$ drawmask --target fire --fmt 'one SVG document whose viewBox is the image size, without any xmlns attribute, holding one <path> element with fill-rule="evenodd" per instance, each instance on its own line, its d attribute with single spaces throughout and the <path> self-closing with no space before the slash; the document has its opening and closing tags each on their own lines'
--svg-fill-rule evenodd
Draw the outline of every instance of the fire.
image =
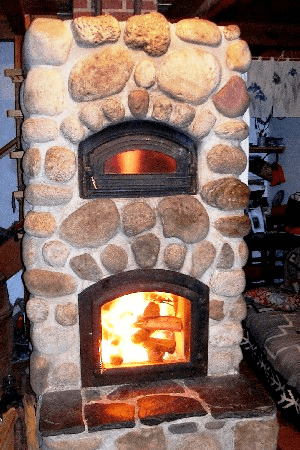
<svg viewBox="0 0 300 450">
<path fill-rule="evenodd" d="M 105 161 L 104 168 L 104 173 L 109 174 L 125 174 L 129 175 L 138 174 L 172 173 L 176 172 L 176 160 L 173 158 L 161 152 L 150 150 L 141 149 L 129 150 L 129 149 L 117 154 Z"/>
<path fill-rule="evenodd" d="M 185 362 L 189 361 L 190 351 L 190 302 L 185 298 L 168 293 L 158 292 L 137 292 L 120 297 L 104 304 L 101 309 L 101 324 L 102 338 L 99 343 L 99 354 L 103 369 L 144 365 Z"/>
</svg>

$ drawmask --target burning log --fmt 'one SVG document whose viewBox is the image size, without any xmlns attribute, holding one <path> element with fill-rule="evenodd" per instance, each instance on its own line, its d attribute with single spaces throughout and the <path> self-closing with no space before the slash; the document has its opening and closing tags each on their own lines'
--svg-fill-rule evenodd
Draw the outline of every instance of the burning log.
<svg viewBox="0 0 300 450">
<path fill-rule="evenodd" d="M 151 318 L 144 317 L 140 318 L 135 324 L 136 327 L 144 329 L 153 330 L 159 330 L 178 331 L 182 331 L 182 322 L 180 318 L 172 316 L 157 316 L 155 317 L 149 317 Z"/>
<path fill-rule="evenodd" d="M 145 329 L 139 329 L 131 338 L 132 342 L 135 344 L 140 344 L 145 341 L 147 341 L 152 333 L 153 332 Z"/>
<path fill-rule="evenodd" d="M 120 366 L 123 362 L 123 358 L 119 355 L 110 355 L 110 363 L 114 366 Z"/>
<path fill-rule="evenodd" d="M 146 349 L 148 351 L 155 349 L 159 351 L 164 353 L 166 352 L 172 354 L 174 353 L 176 346 L 176 344 L 175 339 L 167 339 L 153 338 L 149 338 L 148 340 L 143 342 L 143 345 Z"/>
</svg>

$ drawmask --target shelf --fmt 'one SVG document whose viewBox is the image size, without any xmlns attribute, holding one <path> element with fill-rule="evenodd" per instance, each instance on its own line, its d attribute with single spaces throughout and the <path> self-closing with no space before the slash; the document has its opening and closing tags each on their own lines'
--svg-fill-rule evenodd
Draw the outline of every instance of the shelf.
<svg viewBox="0 0 300 450">
<path fill-rule="evenodd" d="M 249 153 L 275 153 L 280 154 L 284 153 L 285 149 L 285 146 L 281 146 L 275 147 L 276 146 L 263 147 L 253 146 L 249 146 Z"/>
</svg>

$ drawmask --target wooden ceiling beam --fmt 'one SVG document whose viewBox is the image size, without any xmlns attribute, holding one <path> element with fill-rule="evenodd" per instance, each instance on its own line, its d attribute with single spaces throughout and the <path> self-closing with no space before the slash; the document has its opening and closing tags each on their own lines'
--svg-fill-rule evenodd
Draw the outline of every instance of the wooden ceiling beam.
<svg viewBox="0 0 300 450">
<path fill-rule="evenodd" d="M 25 17 L 24 19 L 25 14 L 23 6 L 23 0 L 1 0 L 1 9 L 6 17 L 12 30 L 13 34 L 18 35 L 24 35 L 25 31 Z"/>
</svg>

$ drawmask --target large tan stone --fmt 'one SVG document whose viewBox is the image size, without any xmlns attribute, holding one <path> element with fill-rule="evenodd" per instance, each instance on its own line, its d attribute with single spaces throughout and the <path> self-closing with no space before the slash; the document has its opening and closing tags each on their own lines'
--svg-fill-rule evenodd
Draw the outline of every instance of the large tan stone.
<svg viewBox="0 0 300 450">
<path fill-rule="evenodd" d="M 36 18 L 32 23 L 25 35 L 24 46 L 25 66 L 30 67 L 34 65 L 62 65 L 67 61 L 72 43 L 72 34 L 66 23 L 60 20 L 47 18 Z"/>
<path fill-rule="evenodd" d="M 60 228 L 61 236 L 76 247 L 97 247 L 107 242 L 116 234 L 120 220 L 117 208 L 114 202 L 109 199 L 97 199 L 83 205 L 66 218 L 63 222 Z"/>
<path fill-rule="evenodd" d="M 249 254 L 249 252 L 247 244 L 243 241 L 239 244 L 238 249 L 238 255 L 239 253 L 241 267 L 243 267 L 247 262 Z"/>
<path fill-rule="evenodd" d="M 103 126 L 105 122 L 105 119 L 102 110 L 100 101 L 96 101 L 94 102 L 88 103 L 83 105 L 80 111 L 79 116 L 80 121 L 88 128 L 92 131 L 95 132 L 100 131 Z"/>
<path fill-rule="evenodd" d="M 154 85 L 154 84 L 156 80 L 156 69 L 153 61 L 152 61 L 148 59 L 144 59 L 136 66 L 134 74 L 134 78 L 137 85 L 137 86 L 142 87 L 147 89 Z"/>
<path fill-rule="evenodd" d="M 132 115 L 137 118 L 145 118 L 147 114 L 149 106 L 149 96 L 148 92 L 144 89 L 136 89 L 132 91 L 131 91 L 128 96 L 128 105 Z"/>
<path fill-rule="evenodd" d="M 219 62 L 214 55 L 199 48 L 187 48 L 189 49 L 176 50 L 168 54 L 164 60 L 157 74 L 158 84 L 160 88 L 171 96 L 181 101 L 185 101 L 189 103 L 197 104 L 201 104 L 205 102 L 209 96 L 219 84 L 221 76 L 221 67 Z"/>
<path fill-rule="evenodd" d="M 48 270 L 40 269 L 33 269 L 25 271 L 23 278 L 27 288 L 33 295 L 43 296 L 47 298 L 56 297 L 61 297 L 67 295 L 73 294 L 77 288 L 77 284 L 74 278 L 70 275 L 58 272 L 53 272 Z"/>
<path fill-rule="evenodd" d="M 148 450 L 152 449 L 159 450 L 167 450 L 167 442 L 164 433 L 163 429 L 160 427 L 155 427 L 154 429 L 150 428 L 142 428 L 139 430 L 130 431 L 116 439 L 115 443 L 118 450 L 141 449 Z"/>
<path fill-rule="evenodd" d="M 64 82 L 61 74 L 58 70 L 42 67 L 37 67 L 30 70 L 25 81 L 24 96 L 24 104 L 29 114 L 38 114 L 52 116 L 62 113 L 66 107 L 66 92 Z"/>
<path fill-rule="evenodd" d="M 152 115 L 152 119 L 153 118 L 159 121 L 165 122 L 169 122 L 171 115 L 173 107 L 173 103 L 170 99 L 162 95 L 157 97 L 156 98 L 153 103 Z"/>
<path fill-rule="evenodd" d="M 236 270 L 226 271 L 224 270 L 220 271 L 216 271 L 211 278 L 210 283 L 210 287 L 211 291 L 217 295 L 221 295 L 228 297 L 233 297 L 239 295 L 244 291 L 245 287 L 245 272 L 241 269 L 234 269 Z"/>
<path fill-rule="evenodd" d="M 180 439 L 181 442 L 177 444 L 174 450 L 222 450 L 222 445 L 216 436 L 207 432 L 200 432 L 196 433 L 193 433 L 184 437 L 184 439 Z"/>
<path fill-rule="evenodd" d="M 214 172 L 224 174 L 232 174 L 239 175 L 246 169 L 247 163 L 247 157 L 244 151 L 240 147 L 236 147 L 231 145 L 223 144 L 217 144 L 210 149 L 207 155 L 207 163 L 209 168 Z"/>
<path fill-rule="evenodd" d="M 45 243 L 42 248 L 42 254 L 45 262 L 51 266 L 56 267 L 63 267 L 69 255 L 70 251 L 68 246 L 64 243 L 60 241 L 56 240 L 50 240 Z"/>
<path fill-rule="evenodd" d="M 47 319 L 49 312 L 49 305 L 47 301 L 45 299 L 37 297 L 33 297 L 27 302 L 26 307 L 26 312 L 28 317 L 31 322 L 38 323 L 43 322 Z"/>
<path fill-rule="evenodd" d="M 225 322 L 227 323 L 219 323 L 214 325 L 210 327 L 209 334 L 209 344 L 215 347 L 219 347 L 221 348 L 239 344 L 242 340 L 243 336 L 243 330 L 241 324 L 239 323 Z"/>
<path fill-rule="evenodd" d="M 87 253 L 85 253 L 74 257 L 70 259 L 70 266 L 74 272 L 79 278 L 88 280 L 92 281 L 96 281 L 100 280 L 102 275 L 102 271 L 93 257 Z"/>
<path fill-rule="evenodd" d="M 234 140 L 238 140 L 242 141 L 242 140 L 246 139 L 249 133 L 249 128 L 246 122 L 242 120 L 237 120 L 231 119 L 233 120 L 226 120 L 220 123 L 216 126 L 214 130 L 217 136 L 221 137 L 219 138 Z"/>
<path fill-rule="evenodd" d="M 222 247 L 220 253 L 218 257 L 217 266 L 218 269 L 224 269 L 228 270 L 229 269 L 233 266 L 234 262 L 234 252 L 232 248 L 229 243 L 225 242 Z"/>
<path fill-rule="evenodd" d="M 23 238 L 22 241 L 22 256 L 23 262 L 26 268 L 33 265 L 36 261 L 38 257 L 39 251 L 39 243 L 37 242 L 40 238 L 35 238 L 26 233 Z"/>
<path fill-rule="evenodd" d="M 101 261 L 104 267 L 111 273 L 117 273 L 122 271 L 126 269 L 128 262 L 128 257 L 126 251 L 122 247 L 112 244 L 108 244 L 101 254 Z"/>
<path fill-rule="evenodd" d="M 124 40 L 127 46 L 134 49 L 141 49 L 152 56 L 160 56 L 167 52 L 171 38 L 170 33 L 169 24 L 162 14 L 155 12 L 150 12 L 152 13 L 141 15 L 136 15 L 131 17 L 127 20 L 124 35 Z"/>
<path fill-rule="evenodd" d="M 66 436 L 66 435 L 58 440 L 50 436 L 43 439 L 45 443 L 50 450 L 96 450 L 101 448 L 103 440 L 101 436 L 97 436 L 86 434 L 75 434 L 77 435 Z"/>
<path fill-rule="evenodd" d="M 29 118 L 23 121 L 22 128 L 22 136 L 23 140 L 27 143 L 39 143 L 48 142 L 54 140 L 58 137 L 59 133 L 59 129 L 57 123 L 53 119 L 47 118 Z"/>
<path fill-rule="evenodd" d="M 71 302 L 67 302 L 69 303 L 60 304 L 56 305 L 55 312 L 55 318 L 58 323 L 63 326 L 71 326 L 76 324 L 78 320 L 78 309 L 76 304 Z"/>
<path fill-rule="evenodd" d="M 178 37 L 184 41 L 193 43 L 213 46 L 217 46 L 220 42 L 222 37 L 221 31 L 217 25 L 207 20 L 196 18 L 191 19 L 184 19 L 180 21 L 176 24 L 176 33 Z"/>
<path fill-rule="evenodd" d="M 67 387 L 72 387 L 76 386 L 79 382 L 80 378 L 80 371 L 77 365 L 71 362 L 66 362 L 54 368 L 50 378 L 51 384 L 54 388 L 59 388 L 64 389 Z M 85 448 L 83 446 L 82 450 Z"/>
<path fill-rule="evenodd" d="M 240 28 L 236 25 L 232 24 L 234 25 L 228 25 L 223 28 L 223 33 L 226 40 L 231 41 L 239 38 L 241 33 L 240 30 Z"/>
<path fill-rule="evenodd" d="M 49 148 L 46 153 L 44 166 L 45 168 L 45 173 L 48 179 L 59 182 L 64 182 L 70 180 L 74 176 L 76 169 L 76 161 L 74 152 L 66 147 L 55 146 Z"/>
<path fill-rule="evenodd" d="M 117 122 L 121 120 L 125 117 L 125 109 L 123 104 L 119 99 L 115 98 L 108 98 L 103 101 L 102 106 L 102 110 L 105 117 L 111 122 Z"/>
<path fill-rule="evenodd" d="M 25 197 L 27 201 L 31 204 L 35 206 L 53 206 L 62 205 L 67 203 L 71 200 L 73 193 L 72 187 L 58 186 L 49 185 L 41 184 L 30 184 L 25 190 Z"/>
<path fill-rule="evenodd" d="M 164 255 L 164 260 L 167 267 L 171 270 L 173 270 L 178 271 L 183 265 L 187 251 L 187 249 L 184 245 L 175 243 L 169 245 L 165 248 Z"/>
<path fill-rule="evenodd" d="M 167 197 L 161 200 L 158 206 L 158 210 L 161 217 L 163 228 L 164 237 L 176 237 L 187 243 L 194 243 L 203 240 L 207 235 L 209 227 L 209 217 L 204 207 L 195 197 L 182 195 L 182 196 Z"/>
<path fill-rule="evenodd" d="M 224 302 L 220 300 L 215 299 L 211 299 L 209 302 L 209 318 L 217 321 L 221 321 L 225 317 L 224 310 Z"/>
<path fill-rule="evenodd" d="M 48 378 L 50 368 L 49 357 L 40 355 L 35 349 L 31 354 L 30 361 L 30 382 L 31 386 L 36 394 L 39 395 L 43 393 L 47 389 L 49 385 Z"/>
<path fill-rule="evenodd" d="M 212 100 L 217 110 L 225 116 L 227 117 L 234 118 L 241 116 L 245 113 L 249 105 L 250 101 L 245 82 L 242 78 L 236 75 L 233 75 L 223 88 L 216 93 L 212 96 Z"/>
<path fill-rule="evenodd" d="M 189 128 L 189 130 L 193 135 L 199 139 L 201 139 L 209 134 L 209 133 L 215 124 L 216 120 L 216 116 L 214 115 L 210 109 L 205 109 L 197 112 L 195 117 Z"/>
<path fill-rule="evenodd" d="M 47 237 L 51 236 L 54 232 L 56 228 L 56 222 L 55 218 L 51 213 L 43 212 L 37 212 L 29 211 L 25 217 L 24 230 L 28 233 L 36 237 Z"/>
<path fill-rule="evenodd" d="M 212 346 L 209 353 L 208 364 L 208 374 L 212 376 L 219 376 L 233 374 L 237 374 L 239 370 L 239 365 L 242 359 L 242 352 L 240 347 L 238 343 L 238 345 L 232 346 L 231 349 L 227 349 L 219 347 L 214 348 L 212 352 Z"/>
<path fill-rule="evenodd" d="M 106 97 L 121 92 L 130 77 L 134 64 L 133 59 L 128 50 L 117 45 L 105 48 L 104 50 L 100 50 L 79 60 L 72 69 L 69 76 L 69 91 L 74 100 L 81 102 L 94 100 Z"/>
<path fill-rule="evenodd" d="M 194 277 L 199 279 L 211 265 L 215 258 L 216 254 L 216 250 L 214 246 L 211 242 L 205 240 L 196 246 L 192 253 L 192 265 L 190 274 Z"/>
<path fill-rule="evenodd" d="M 244 320 L 247 314 L 247 305 L 243 295 L 239 295 L 235 301 L 231 301 L 229 305 L 227 306 L 226 311 L 227 309 L 227 314 L 228 320 L 232 320 L 231 321 L 240 323 L 243 319 Z"/>
<path fill-rule="evenodd" d="M 251 53 L 247 43 L 243 40 L 238 40 L 231 43 L 226 52 L 226 61 L 227 65 L 230 70 L 235 70 L 243 73 L 248 71 L 251 65 L 252 60 L 251 57 Z"/>
<path fill-rule="evenodd" d="M 120 38 L 121 31 L 119 23 L 116 18 L 112 16 L 107 14 L 102 14 L 104 15 L 91 17 L 87 16 L 81 16 L 73 20 L 73 25 L 75 32 L 75 37 L 77 41 L 82 44 L 95 45 L 102 44 L 108 42 L 115 42 Z"/>
<path fill-rule="evenodd" d="M 84 127 L 82 124 L 75 115 L 71 115 L 67 117 L 61 122 L 60 129 L 65 138 L 69 140 L 69 141 L 73 143 L 77 143 L 84 139 L 85 137 L 86 132 Z"/>
<path fill-rule="evenodd" d="M 174 125 L 183 128 L 187 127 L 191 124 L 195 117 L 196 112 L 195 108 L 190 105 L 178 103 L 173 106 L 170 122 Z"/>
<path fill-rule="evenodd" d="M 140 268 L 150 268 L 154 267 L 157 261 L 159 251 L 160 247 L 160 242 L 158 237 L 152 233 L 148 233 L 143 235 L 136 238 L 133 242 L 131 246 L 136 262 Z"/>
<path fill-rule="evenodd" d="M 234 444 L 236 450 L 246 450 L 250 449 L 261 450 L 276 450 L 277 446 L 277 439 L 279 427 L 276 418 L 273 418 L 269 420 L 248 420 L 239 422 L 235 427 Z"/>
<path fill-rule="evenodd" d="M 156 220 L 155 212 L 153 210 L 146 202 L 138 201 L 133 203 L 126 205 L 123 211 L 122 223 L 124 231 L 127 236 L 133 236 L 141 233 L 154 227 Z"/>
<path fill-rule="evenodd" d="M 250 191 L 247 185 L 243 183 L 239 180 L 233 177 L 227 177 L 214 180 L 210 181 L 203 186 L 200 190 L 200 193 L 203 200 L 211 206 L 227 211 L 231 211 L 236 209 L 240 209 L 244 210 L 247 206 L 249 201 Z"/>
<path fill-rule="evenodd" d="M 32 178 L 38 175 L 41 169 L 41 163 L 42 165 L 40 150 L 37 148 L 29 148 L 25 153 L 22 159 L 22 166 L 24 174 L 29 178 Z"/>
<path fill-rule="evenodd" d="M 214 224 L 215 228 L 223 235 L 227 237 L 234 238 L 240 238 L 248 235 L 251 229 L 251 223 L 249 218 L 246 214 L 241 216 L 232 216 L 222 217 L 217 220 Z"/>
<path fill-rule="evenodd" d="M 41 324 L 35 324 L 31 332 L 31 336 L 33 343 L 34 347 L 39 353 L 47 355 L 55 355 L 60 354 L 65 352 L 71 348 L 75 341 L 76 336 L 76 332 L 75 327 L 66 327 L 51 325 L 46 325 L 43 323 Z"/>
</svg>

